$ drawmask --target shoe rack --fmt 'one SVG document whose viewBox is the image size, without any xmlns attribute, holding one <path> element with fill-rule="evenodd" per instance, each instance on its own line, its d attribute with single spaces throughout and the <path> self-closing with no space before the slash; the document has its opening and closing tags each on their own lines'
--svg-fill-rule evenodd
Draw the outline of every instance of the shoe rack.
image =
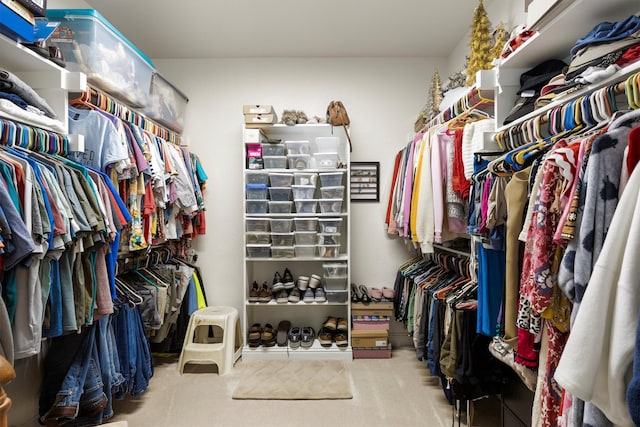
<svg viewBox="0 0 640 427">
<path fill-rule="evenodd" d="M 244 301 L 243 326 L 245 342 L 242 355 L 244 360 L 275 359 L 324 359 L 353 360 L 349 336 L 348 345 L 339 347 L 334 341 L 328 346 L 321 346 L 317 335 L 328 318 L 344 319 L 351 330 L 350 296 L 350 250 L 349 155 L 347 138 L 342 128 L 333 128 L 326 124 L 305 124 L 289 126 L 280 124 L 243 127 L 244 142 L 243 175 L 245 242 L 243 283 Z M 284 346 L 248 345 L 248 334 L 255 331 L 256 326 L 264 328 L 268 322 L 276 332 L 282 321 L 288 321 L 292 327 L 313 327 L 316 337 L 311 346 Z M 317 284 L 312 275 L 318 275 L 327 300 L 305 298 L 305 290 L 300 290 L 300 302 L 284 302 L 283 294 L 277 303 L 277 292 L 264 299 L 263 283 L 271 290 L 276 272 L 283 280 L 285 269 L 289 269 L 296 288 L 302 275 L 302 285 Z M 337 151 L 331 155 L 316 144 L 316 138 L 337 137 Z M 265 168 L 253 169 L 255 162 L 249 154 L 260 143 Z M 254 282 L 263 293 L 256 303 L 256 294 L 252 290 Z M 333 185 L 326 185 L 321 178 L 326 178 Z M 280 144 L 269 143 L 280 139 Z"/>
</svg>

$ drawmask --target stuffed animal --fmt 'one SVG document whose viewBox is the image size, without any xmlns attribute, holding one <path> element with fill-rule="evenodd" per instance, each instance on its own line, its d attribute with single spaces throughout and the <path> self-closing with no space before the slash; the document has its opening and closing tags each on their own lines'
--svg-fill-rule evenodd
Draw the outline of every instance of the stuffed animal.
<svg viewBox="0 0 640 427">
<path fill-rule="evenodd" d="M 285 124 L 289 126 L 292 126 L 296 124 L 298 119 L 297 114 L 295 110 L 283 110 L 282 116 L 281 119 L 281 123 Z"/>
<path fill-rule="evenodd" d="M 304 124 L 308 122 L 308 118 L 306 114 L 302 111 L 297 111 L 296 115 L 297 117 L 296 123 L 299 124 Z"/>
</svg>

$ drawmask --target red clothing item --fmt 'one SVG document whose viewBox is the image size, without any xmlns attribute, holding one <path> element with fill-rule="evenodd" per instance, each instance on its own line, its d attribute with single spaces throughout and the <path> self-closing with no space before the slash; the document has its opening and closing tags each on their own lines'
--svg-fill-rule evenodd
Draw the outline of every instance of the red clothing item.
<svg viewBox="0 0 640 427">
<path fill-rule="evenodd" d="M 401 151 L 396 154 L 393 174 L 392 181 L 391 189 L 390 190 L 388 204 L 385 219 L 385 224 L 389 225 L 390 221 L 391 213 L 393 202 L 393 196 L 395 189 L 395 185 L 401 160 Z"/>
<path fill-rule="evenodd" d="M 466 179 L 463 160 L 462 157 L 462 146 L 463 130 L 460 129 L 455 131 L 454 142 L 454 152 L 452 176 L 452 180 L 453 190 L 460 194 L 463 199 L 469 198 L 471 182 Z"/>
<path fill-rule="evenodd" d="M 630 176 L 634 168 L 640 160 L 640 127 L 636 127 L 631 130 L 628 137 L 628 149 L 627 162 L 626 166 Z"/>
<path fill-rule="evenodd" d="M 616 62 L 616 65 L 623 67 L 637 61 L 640 57 L 640 44 L 628 48 Z"/>
</svg>

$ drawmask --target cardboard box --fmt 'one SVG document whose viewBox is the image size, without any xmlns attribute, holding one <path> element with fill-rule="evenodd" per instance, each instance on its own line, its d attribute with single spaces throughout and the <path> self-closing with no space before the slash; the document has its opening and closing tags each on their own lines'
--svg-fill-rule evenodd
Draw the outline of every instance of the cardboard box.
<svg viewBox="0 0 640 427">
<path fill-rule="evenodd" d="M 265 143 L 267 142 L 267 138 L 263 130 L 259 128 L 253 128 L 244 130 L 244 135 L 243 139 L 245 144 L 251 144 Z"/>
<path fill-rule="evenodd" d="M 353 321 L 352 319 L 352 330 L 374 330 L 381 331 L 383 330 L 388 331 L 390 325 L 389 320 L 383 321 L 373 321 L 375 320 L 367 321 L 359 320 Z"/>
<path fill-rule="evenodd" d="M 13 10 L 3 3 L 0 3 L 0 32 L 15 41 L 25 43 L 33 43 L 34 39 L 34 25 L 30 23 Z"/>
<path fill-rule="evenodd" d="M 274 111 L 272 106 L 270 105 L 243 105 L 243 114 L 247 115 L 250 114 L 270 114 Z"/>
<path fill-rule="evenodd" d="M 385 349 L 388 345 L 388 331 L 384 330 L 352 330 L 351 335 L 352 347 L 355 348 L 368 348 L 366 347 L 375 348 L 384 347 Z"/>
<path fill-rule="evenodd" d="M 386 316 L 393 317 L 393 302 L 384 302 L 372 303 L 374 302 L 368 304 L 358 303 L 352 304 L 351 309 L 353 315 L 359 316 L 363 315 L 374 316 Z"/>
<path fill-rule="evenodd" d="M 248 114 L 244 115 L 245 119 L 245 124 L 257 125 L 261 125 L 274 124 L 277 122 L 276 115 L 272 113 L 270 114 Z"/>
<path fill-rule="evenodd" d="M 352 350 L 354 359 L 387 359 L 392 357 L 392 347 L 390 342 L 386 348 L 353 348 Z"/>
</svg>

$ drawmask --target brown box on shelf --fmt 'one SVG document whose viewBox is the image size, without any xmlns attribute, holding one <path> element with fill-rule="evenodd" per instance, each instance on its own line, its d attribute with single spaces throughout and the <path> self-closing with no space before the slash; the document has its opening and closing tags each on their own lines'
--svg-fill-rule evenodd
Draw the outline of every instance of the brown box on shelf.
<svg viewBox="0 0 640 427">
<path fill-rule="evenodd" d="M 375 330 L 379 331 L 382 330 L 389 331 L 389 320 L 356 320 L 352 319 L 352 330 Z"/>
<path fill-rule="evenodd" d="M 387 347 L 389 343 L 388 338 L 388 330 L 352 330 L 351 332 L 352 348 L 365 348 L 370 347 L 372 348 Z"/>
<path fill-rule="evenodd" d="M 392 357 L 392 346 L 390 342 L 387 347 L 373 348 L 353 348 L 353 359 L 387 359 Z"/>
<path fill-rule="evenodd" d="M 393 316 L 393 302 L 381 302 L 375 303 L 373 302 L 368 304 L 359 303 L 355 303 L 351 305 L 352 315 L 384 316 Z"/>
<path fill-rule="evenodd" d="M 244 115 L 255 114 L 270 114 L 274 112 L 272 105 L 259 105 L 253 104 L 251 105 L 243 105 L 243 113 Z"/>
</svg>

